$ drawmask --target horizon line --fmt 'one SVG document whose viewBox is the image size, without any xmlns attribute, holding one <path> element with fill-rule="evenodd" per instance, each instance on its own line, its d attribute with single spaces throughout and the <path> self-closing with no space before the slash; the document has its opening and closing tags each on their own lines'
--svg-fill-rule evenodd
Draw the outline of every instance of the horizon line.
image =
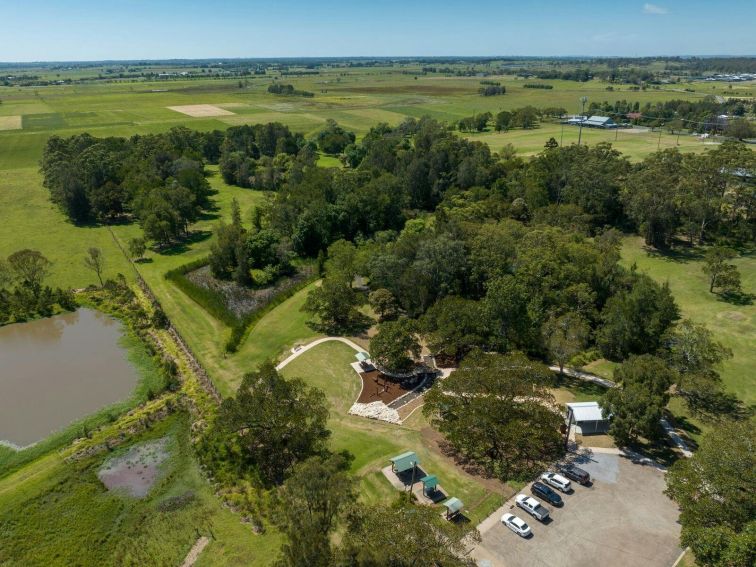
<svg viewBox="0 0 756 567">
<path fill-rule="evenodd" d="M 455 54 L 443 55 L 340 55 L 272 56 L 258 57 L 254 56 L 182 57 L 152 58 L 126 58 L 94 59 L 90 60 L 80 59 L 0 61 L 0 65 L 47 64 L 74 64 L 97 63 L 127 63 L 142 62 L 153 63 L 176 62 L 237 61 L 274 61 L 297 60 L 412 60 L 435 59 L 452 59 L 467 60 L 478 59 L 485 60 L 508 59 L 592 59 L 596 60 L 621 59 L 684 58 L 756 58 L 755 54 L 713 54 L 667 54 L 645 55 L 592 55 L 588 54 L 544 55 L 501 55 L 459 55 Z"/>
</svg>

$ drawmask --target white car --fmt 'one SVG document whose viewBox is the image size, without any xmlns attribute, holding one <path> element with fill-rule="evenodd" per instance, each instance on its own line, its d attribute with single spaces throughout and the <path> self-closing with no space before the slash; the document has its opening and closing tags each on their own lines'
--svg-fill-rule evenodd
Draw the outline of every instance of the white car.
<svg viewBox="0 0 756 567">
<path fill-rule="evenodd" d="M 516 505 L 530 514 L 538 520 L 543 522 L 549 518 L 549 511 L 535 498 L 522 494 L 521 494 L 516 497 Z"/>
<path fill-rule="evenodd" d="M 514 532 L 522 537 L 528 537 L 532 533 L 530 528 L 525 521 L 514 515 L 509 513 L 502 514 L 501 520 L 503 524 Z"/>
<path fill-rule="evenodd" d="M 553 487 L 558 489 L 564 493 L 569 493 L 571 490 L 571 484 L 569 480 L 563 476 L 556 473 L 551 472 L 547 472 L 542 474 L 540 478 L 545 482 Z"/>
</svg>

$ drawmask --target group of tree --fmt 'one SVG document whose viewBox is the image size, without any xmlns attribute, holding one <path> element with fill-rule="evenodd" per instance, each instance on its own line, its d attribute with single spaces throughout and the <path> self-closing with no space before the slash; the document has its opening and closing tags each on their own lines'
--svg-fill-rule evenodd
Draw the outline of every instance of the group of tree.
<svg viewBox="0 0 756 567">
<path fill-rule="evenodd" d="M 292 133 L 289 128 L 279 123 L 234 126 L 228 129 L 221 144 L 218 163 L 220 172 L 226 183 L 243 187 L 253 187 L 270 190 L 276 190 L 285 182 L 290 171 L 298 160 L 308 161 L 309 153 L 300 151 L 306 146 L 303 135 Z"/>
<path fill-rule="evenodd" d="M 756 436 L 751 421 L 727 421 L 705 435 L 692 458 L 678 460 L 666 474 L 667 486 L 666 493 L 680 506 L 681 544 L 691 548 L 698 566 L 704 567 L 751 567 L 756 561 L 756 501 L 753 494 L 756 483 Z"/>
<path fill-rule="evenodd" d="M 45 285 L 45 281 L 49 276 L 53 263 L 37 250 L 23 249 L 10 254 L 5 260 L 0 259 L 0 325 L 28 320 L 29 318 L 51 316 L 57 310 L 72 310 L 76 308 L 76 301 L 70 291 Z"/>
<path fill-rule="evenodd" d="M 326 154 L 339 154 L 343 152 L 346 147 L 355 142 L 355 133 L 344 130 L 335 120 L 328 119 L 325 126 L 316 135 L 315 139 L 319 149 Z"/>
<path fill-rule="evenodd" d="M 300 96 L 308 98 L 314 97 L 314 93 L 308 91 L 296 89 L 292 84 L 274 83 L 269 85 L 267 91 L 272 94 L 287 96 Z"/>
<path fill-rule="evenodd" d="M 492 118 L 492 114 L 489 111 L 484 113 L 478 114 L 460 119 L 457 125 L 460 132 L 481 132 L 485 130 Z"/>
<path fill-rule="evenodd" d="M 497 85 L 490 84 L 479 87 L 478 92 L 481 96 L 493 96 L 502 95 L 506 93 L 506 87 L 496 84 Z"/>
<path fill-rule="evenodd" d="M 161 244 L 166 244 L 187 233 L 189 225 L 197 220 L 201 211 L 209 207 L 212 191 L 205 175 L 204 162 L 219 156 L 222 133 L 202 133 L 183 128 L 175 128 L 164 134 L 134 136 L 130 138 L 96 138 L 88 134 L 76 135 L 66 139 L 55 136 L 49 138 L 43 153 L 41 165 L 45 185 L 50 191 L 51 198 L 75 224 L 135 217 L 143 227 L 146 237 Z"/>
<path fill-rule="evenodd" d="M 542 111 L 532 106 L 525 106 L 525 107 L 497 113 L 494 123 L 494 127 L 497 132 L 506 131 L 513 128 L 532 129 L 538 127 L 540 119 L 544 114 Z M 552 113 L 554 109 L 547 109 Z"/>
<path fill-rule="evenodd" d="M 216 229 L 216 240 L 210 247 L 209 264 L 213 275 L 220 280 L 233 280 L 238 284 L 244 286 L 267 286 L 280 276 L 289 274 L 293 269 L 291 262 L 294 256 L 288 238 L 283 238 L 273 230 L 257 225 L 248 229 L 243 226 L 238 202 L 234 199 L 232 203 L 232 219 L 230 224 L 220 223 Z"/>
<path fill-rule="evenodd" d="M 657 151 L 627 173 L 620 195 L 620 201 L 628 217 L 639 228 L 649 246 L 668 247 L 678 234 L 685 234 L 691 242 L 702 243 L 720 237 L 736 242 L 751 241 L 756 235 L 756 196 L 752 176 L 756 168 L 756 153 L 744 145 L 736 142 L 725 142 L 715 149 L 702 154 L 683 154 L 674 149 Z"/>
<path fill-rule="evenodd" d="M 756 103 L 747 99 L 727 98 L 723 100 L 713 96 L 706 96 L 697 100 L 688 100 L 678 99 L 647 103 L 642 106 L 636 102 L 631 104 L 624 100 L 613 103 L 606 101 L 600 103 L 594 101 L 589 106 L 589 113 L 617 115 L 632 112 L 641 114 L 633 118 L 633 122 L 649 126 L 659 126 L 681 120 L 681 129 L 699 133 L 712 132 L 723 134 L 727 133 L 728 125 L 735 124 L 733 131 L 737 138 L 746 138 L 752 135 L 749 122 L 742 120 L 749 114 L 756 114 Z"/>
</svg>

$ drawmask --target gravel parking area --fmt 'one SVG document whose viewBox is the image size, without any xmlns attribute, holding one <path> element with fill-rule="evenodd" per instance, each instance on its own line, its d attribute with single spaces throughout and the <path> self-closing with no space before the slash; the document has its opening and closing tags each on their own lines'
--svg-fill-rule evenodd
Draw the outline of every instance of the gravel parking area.
<svg viewBox="0 0 756 567">
<path fill-rule="evenodd" d="M 549 567 L 558 566 L 603 567 L 608 566 L 619 567 L 643 565 L 647 567 L 671 567 L 680 554 L 678 514 L 677 506 L 662 493 L 665 487 L 664 473 L 652 466 L 634 463 L 625 456 L 609 453 L 593 453 L 576 463 L 591 474 L 593 485 L 586 487 L 573 483 L 573 492 L 562 496 L 564 503 L 562 509 L 546 504 L 551 516 L 549 523 L 542 524 L 514 504 L 514 497 L 479 526 L 483 540 L 472 554 L 481 566 L 502 567 Z M 531 527 L 534 535 L 528 539 L 521 538 L 501 524 L 500 517 L 504 512 L 511 512 L 525 520 Z M 529 485 L 519 493 L 531 494 Z"/>
</svg>

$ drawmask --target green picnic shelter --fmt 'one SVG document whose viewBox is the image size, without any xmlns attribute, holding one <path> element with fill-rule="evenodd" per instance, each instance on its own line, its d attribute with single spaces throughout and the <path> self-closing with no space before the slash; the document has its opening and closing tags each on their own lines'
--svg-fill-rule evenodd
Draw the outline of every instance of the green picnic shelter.
<svg viewBox="0 0 756 567">
<path fill-rule="evenodd" d="M 454 496 L 443 503 L 443 505 L 446 509 L 446 519 L 448 520 L 453 518 L 461 512 L 463 508 L 463 502 Z"/>
<path fill-rule="evenodd" d="M 427 496 L 432 493 L 436 491 L 438 484 L 438 480 L 436 475 L 427 475 L 420 479 L 423 485 L 423 493 Z"/>
<path fill-rule="evenodd" d="M 412 469 L 420 464 L 418 457 L 414 452 L 408 451 L 390 459 L 392 466 L 392 471 L 398 474 Z"/>
</svg>

